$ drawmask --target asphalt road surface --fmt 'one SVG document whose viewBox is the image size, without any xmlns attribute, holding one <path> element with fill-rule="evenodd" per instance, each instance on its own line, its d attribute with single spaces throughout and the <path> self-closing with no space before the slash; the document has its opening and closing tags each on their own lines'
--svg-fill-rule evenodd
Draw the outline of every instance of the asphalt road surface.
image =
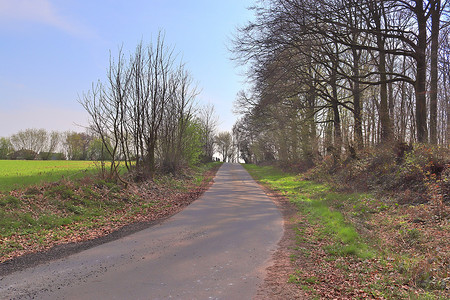
<svg viewBox="0 0 450 300">
<path fill-rule="evenodd" d="M 196 201 L 180 213 L 162 223 L 112 242 L 107 243 L 64 258 L 11 274 L 0 279 L 0 299 L 253 299 L 259 286 L 263 281 L 266 267 L 270 266 L 270 259 L 283 233 L 282 215 L 277 208 L 240 164 L 224 164 L 217 173 L 214 184 Z"/>
</svg>

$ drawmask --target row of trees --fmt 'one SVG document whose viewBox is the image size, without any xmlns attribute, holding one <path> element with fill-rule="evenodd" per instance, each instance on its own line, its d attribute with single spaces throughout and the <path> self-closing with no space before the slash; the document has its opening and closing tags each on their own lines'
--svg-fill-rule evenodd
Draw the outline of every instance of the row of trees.
<svg viewBox="0 0 450 300">
<path fill-rule="evenodd" d="M 354 152 L 364 147 L 390 143 L 394 141 L 412 143 L 416 142 L 448 145 L 450 141 L 450 66 L 449 1 L 431 0 L 325 0 L 262 0 L 253 8 L 257 19 L 240 29 L 235 37 L 233 52 L 239 63 L 250 63 L 249 75 L 253 89 L 240 93 L 237 102 L 237 110 L 244 115 L 234 126 L 233 132 L 244 161 L 277 159 L 285 161 L 302 160 L 310 161 L 321 154 L 330 153 L 339 158 L 344 151 Z"/>
<path fill-rule="evenodd" d="M 42 129 L 26 129 L 18 132 L 8 137 L 0 137 L 0 159 L 51 160 L 90 160 L 94 161 L 111 160 L 109 153 L 105 148 L 102 139 L 88 130 L 82 133 L 70 131 L 65 132 L 49 131 Z M 232 138 L 229 132 L 222 132 L 216 135 L 216 129 L 218 120 L 212 105 L 207 105 L 199 110 L 199 115 L 197 121 L 200 125 L 198 132 L 201 147 L 197 149 L 195 153 L 200 153 L 197 159 L 205 162 L 213 161 L 213 156 L 218 150 L 225 158 L 230 157 L 229 152 L 232 147 Z M 223 153 L 223 139 L 220 138 L 225 135 L 226 148 L 228 152 Z M 109 142 L 107 148 L 113 147 Z"/>
<path fill-rule="evenodd" d="M 174 173 L 183 166 L 195 164 L 200 160 L 211 161 L 214 153 L 213 140 L 217 123 L 213 107 L 208 106 L 198 111 L 196 104 L 197 89 L 192 83 L 192 78 L 182 62 L 179 62 L 174 54 L 174 49 L 165 45 L 164 36 L 160 34 L 155 43 L 144 46 L 141 42 L 136 48 L 135 52 L 126 57 L 121 49 L 117 58 L 111 57 L 106 81 L 93 84 L 92 89 L 81 96 L 79 101 L 90 115 L 91 122 L 90 128 L 102 142 L 103 148 L 111 158 L 111 175 L 117 175 L 118 162 L 123 161 L 129 170 L 133 169 L 139 177 L 152 177 L 157 168 Z"/>
<path fill-rule="evenodd" d="M 65 132 L 59 132 L 55 131 L 49 132 L 44 129 L 27 129 L 18 132 L 8 137 L 4 137 L 0 138 L 0 159 L 23 159 L 32 160 L 36 159 L 47 160 L 62 160 L 66 159 L 73 160 L 109 160 L 108 154 L 102 150 L 102 144 L 100 139 L 94 135 L 89 133 Z"/>
<path fill-rule="evenodd" d="M 103 145 L 103 140 L 89 129 L 84 132 L 75 132 L 71 131 L 63 132 L 52 131 L 50 132 L 44 129 L 34 129 L 30 129 L 22 130 L 8 137 L 0 137 L 0 159 L 51 160 L 78 160 L 107 161 L 112 159 L 108 150 L 112 148 L 109 138 L 106 142 L 107 146 Z M 202 146 L 192 152 L 200 155 L 194 160 L 208 161 L 212 161 L 216 148 L 216 129 L 218 120 L 212 105 L 207 105 L 199 110 L 196 122 L 201 126 L 196 128 L 198 135 L 198 144 Z"/>
</svg>

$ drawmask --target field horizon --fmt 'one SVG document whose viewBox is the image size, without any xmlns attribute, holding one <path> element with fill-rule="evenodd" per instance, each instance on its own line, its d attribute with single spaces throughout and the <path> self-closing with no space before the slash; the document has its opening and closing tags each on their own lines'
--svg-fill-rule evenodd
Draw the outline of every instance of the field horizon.
<svg viewBox="0 0 450 300">
<path fill-rule="evenodd" d="M 82 161 L 60 160 L 0 160 L 0 192 L 8 192 L 12 190 L 46 182 L 51 182 L 60 180 L 64 178 L 74 179 L 82 176 L 83 175 L 100 167 L 100 162 L 96 161 Z"/>
</svg>

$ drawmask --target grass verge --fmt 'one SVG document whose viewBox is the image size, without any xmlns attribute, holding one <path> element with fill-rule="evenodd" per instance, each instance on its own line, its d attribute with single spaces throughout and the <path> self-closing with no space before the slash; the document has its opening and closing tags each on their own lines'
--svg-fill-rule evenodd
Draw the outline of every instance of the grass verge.
<svg viewBox="0 0 450 300">
<path fill-rule="evenodd" d="M 300 180 L 294 175 L 284 173 L 272 167 L 267 166 L 263 167 L 259 167 L 254 165 L 243 165 L 249 172 L 262 183 L 266 185 L 271 189 L 280 193 L 289 198 L 291 202 L 295 203 L 300 212 L 308 217 L 308 222 L 320 226 L 320 233 L 324 238 L 327 237 L 334 242 L 327 249 L 330 254 L 342 256 L 353 255 L 363 259 L 374 257 L 374 251 L 367 246 L 357 232 L 353 225 L 347 221 L 342 214 L 338 211 L 331 209 L 330 203 L 333 201 L 357 201 L 357 199 L 348 199 L 357 197 L 360 195 L 343 195 L 336 193 L 331 193 L 330 188 L 323 184 Z"/>
<path fill-rule="evenodd" d="M 243 165 L 253 177 L 268 188 L 284 196 L 294 203 L 298 213 L 293 220 L 295 234 L 291 254 L 291 263 L 295 265 L 296 271 L 289 276 L 288 282 L 301 289 L 313 298 L 364 299 L 368 298 L 383 299 L 449 299 L 449 228 L 447 222 L 417 221 L 417 212 L 428 208 L 398 206 L 396 203 L 377 199 L 371 194 L 335 192 L 330 186 L 300 179 L 302 177 L 286 173 L 274 167 L 266 166 Z"/>
<path fill-rule="evenodd" d="M 61 180 L 57 182 L 41 184 L 5 192 L 0 192 L 0 263 L 25 254 L 46 250 L 56 245 L 67 243 L 84 241 L 106 235 L 126 225 L 138 222 L 147 222 L 157 220 L 174 214 L 193 201 L 206 189 L 210 181 L 220 165 L 219 163 L 211 163 L 206 165 L 193 169 L 179 178 L 168 176 L 157 176 L 154 181 L 143 182 L 138 185 L 132 185 L 127 188 L 117 184 L 98 179 L 93 176 L 88 176 L 74 180 Z"/>
</svg>

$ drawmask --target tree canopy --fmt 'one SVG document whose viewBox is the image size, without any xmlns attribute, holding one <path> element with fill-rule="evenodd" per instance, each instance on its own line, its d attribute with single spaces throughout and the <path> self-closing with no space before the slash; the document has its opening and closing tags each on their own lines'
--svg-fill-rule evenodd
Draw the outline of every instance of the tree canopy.
<svg viewBox="0 0 450 300">
<path fill-rule="evenodd" d="M 395 142 L 446 144 L 450 142 L 449 124 L 450 116 L 449 93 L 450 83 L 448 70 L 449 52 L 449 1 L 434 0 L 430 1 L 414 0 L 397 1 L 383 0 L 345 1 L 262 0 L 253 9 L 256 19 L 240 28 L 235 35 L 232 51 L 236 62 L 249 65 L 248 75 L 253 87 L 237 96 L 237 107 L 244 116 L 234 125 L 241 147 L 241 157 L 246 160 L 309 161 L 327 153 L 339 158 L 342 154 L 367 147 Z"/>
</svg>

